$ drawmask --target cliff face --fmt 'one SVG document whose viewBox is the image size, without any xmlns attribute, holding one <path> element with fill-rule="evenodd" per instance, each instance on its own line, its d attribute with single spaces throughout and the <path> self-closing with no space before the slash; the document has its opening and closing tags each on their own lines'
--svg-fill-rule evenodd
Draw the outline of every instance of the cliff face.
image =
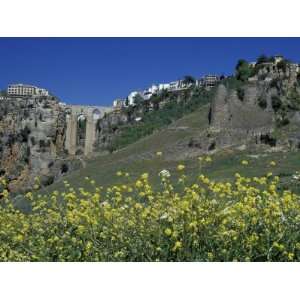
<svg viewBox="0 0 300 300">
<path fill-rule="evenodd" d="M 297 72 L 288 68 L 285 73 L 282 70 L 261 68 L 257 76 L 245 82 L 234 88 L 226 81 L 218 86 L 216 94 L 211 104 L 209 120 L 210 127 L 208 135 L 210 139 L 210 144 L 214 143 L 214 147 L 220 149 L 231 146 L 242 147 L 259 147 L 264 146 L 276 149 L 298 149 L 300 145 L 300 136 L 299 132 L 300 126 L 299 118 L 300 100 L 300 87 L 297 78 Z"/>
<path fill-rule="evenodd" d="M 9 182 L 9 187 L 12 192 L 19 191 L 25 191 L 33 185 L 35 176 L 39 176 L 43 185 L 51 184 L 55 179 L 72 168 L 72 162 L 71 165 L 64 150 L 65 128 L 65 111 L 59 105 L 56 99 L 52 97 L 40 97 L 38 98 L 9 98 L 0 102 L 0 169 L 1 175 L 5 175 Z"/>
<path fill-rule="evenodd" d="M 97 126 L 97 131 L 96 144 L 95 146 L 98 151 L 105 151 L 109 150 L 112 143 L 113 138 L 118 134 L 119 128 L 121 126 L 128 123 L 129 119 L 128 115 L 125 113 L 110 113 L 105 116 L 101 119 L 99 119 Z"/>
</svg>

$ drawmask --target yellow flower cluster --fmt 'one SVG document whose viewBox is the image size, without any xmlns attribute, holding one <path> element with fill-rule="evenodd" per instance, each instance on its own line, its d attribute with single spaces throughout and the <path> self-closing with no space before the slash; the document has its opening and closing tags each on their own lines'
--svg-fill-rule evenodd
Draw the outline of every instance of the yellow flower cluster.
<svg viewBox="0 0 300 300">
<path fill-rule="evenodd" d="M 0 231 L 0 261 L 300 261 L 300 197 L 289 191 L 278 191 L 279 178 L 270 174 L 263 177 L 246 178 L 237 173 L 233 182 L 215 182 L 203 174 L 199 175 L 196 181 L 188 184 L 188 179 L 178 186 L 173 186 L 169 177 L 160 176 L 162 183 L 159 189 L 151 186 L 149 173 L 144 173 L 134 182 L 124 171 L 116 174 L 125 178 L 128 182 L 106 188 L 98 187 L 92 179 L 85 178 L 90 184 L 88 189 L 71 187 L 66 180 L 63 192 L 55 191 L 48 195 L 38 195 L 28 192 L 23 199 L 30 204 L 32 212 L 28 213 L 23 212 L 14 207 L 7 190 L 5 180 L 1 180 Z M 179 165 L 177 170 L 182 171 L 185 166 Z"/>
</svg>

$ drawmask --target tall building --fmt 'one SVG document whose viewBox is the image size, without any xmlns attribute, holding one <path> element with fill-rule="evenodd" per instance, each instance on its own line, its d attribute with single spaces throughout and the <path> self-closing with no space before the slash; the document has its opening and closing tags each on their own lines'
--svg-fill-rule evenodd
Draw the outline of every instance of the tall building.
<svg viewBox="0 0 300 300">
<path fill-rule="evenodd" d="M 48 96 L 49 94 L 49 92 L 45 89 L 30 85 L 22 84 L 10 84 L 12 85 L 8 85 L 7 92 L 8 95 L 15 96 L 30 96 L 35 95 L 44 96 Z"/>
<path fill-rule="evenodd" d="M 201 84 L 199 85 L 209 88 L 214 87 L 219 81 L 220 80 L 218 76 L 216 75 L 207 75 L 201 78 L 199 83 Z"/>
</svg>

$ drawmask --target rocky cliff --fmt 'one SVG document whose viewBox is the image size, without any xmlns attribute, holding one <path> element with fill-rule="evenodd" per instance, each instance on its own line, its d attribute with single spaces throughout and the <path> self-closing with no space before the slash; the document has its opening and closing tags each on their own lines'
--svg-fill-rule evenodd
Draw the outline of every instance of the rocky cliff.
<svg viewBox="0 0 300 300">
<path fill-rule="evenodd" d="M 9 187 L 12 192 L 19 191 L 25 191 L 33 186 L 35 176 L 39 177 L 42 185 L 47 185 L 52 183 L 55 179 L 76 166 L 76 164 L 70 160 L 64 150 L 65 128 L 65 110 L 58 103 L 56 97 L 32 97 L 30 98 L 7 98 L 0 101 L 0 173 L 8 179 L 9 183 Z"/>
<path fill-rule="evenodd" d="M 251 149 L 255 148 L 263 151 L 296 150 L 300 149 L 300 121 L 299 117 L 300 103 L 300 92 L 299 75 L 298 71 L 293 64 L 288 64 L 284 69 L 280 68 L 274 64 L 270 63 L 266 64 L 261 64 L 257 73 L 245 81 L 240 81 L 236 77 L 228 78 L 218 85 L 215 95 L 211 103 L 210 112 L 208 116 L 209 127 L 190 143 L 190 147 L 195 147 L 204 152 L 219 150 L 226 148 L 247 149 Z"/>
</svg>

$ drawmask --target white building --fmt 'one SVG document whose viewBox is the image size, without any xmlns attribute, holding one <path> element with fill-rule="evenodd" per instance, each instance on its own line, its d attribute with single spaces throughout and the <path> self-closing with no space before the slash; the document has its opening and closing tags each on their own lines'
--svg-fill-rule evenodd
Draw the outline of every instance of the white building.
<svg viewBox="0 0 300 300">
<path fill-rule="evenodd" d="M 170 86 L 170 84 L 166 83 L 161 83 L 163 84 L 159 84 L 159 91 L 166 90 L 168 90 Z"/>
<path fill-rule="evenodd" d="M 157 92 L 158 92 L 159 88 L 157 85 L 153 85 L 147 90 L 153 94 Z"/>
<path fill-rule="evenodd" d="M 140 92 L 136 91 L 134 91 L 130 93 L 127 98 L 128 98 L 128 105 L 135 105 L 135 98 L 137 95 L 141 95 L 142 96 Z"/>
<path fill-rule="evenodd" d="M 174 82 L 170 82 L 169 85 L 168 90 L 172 91 L 173 90 L 178 90 L 180 87 L 180 81 L 172 81 Z"/>
<path fill-rule="evenodd" d="M 159 86 L 155 85 L 152 85 L 151 87 L 143 91 L 143 96 L 144 100 L 149 100 L 152 96 L 152 95 L 156 94 L 159 90 Z"/>
<path fill-rule="evenodd" d="M 144 100 L 148 100 L 152 97 L 153 93 L 147 89 L 148 90 L 144 90 L 143 92 L 143 96 L 142 96 Z"/>
<path fill-rule="evenodd" d="M 125 101 L 127 100 L 121 99 L 115 99 L 113 102 L 113 107 L 116 108 L 120 108 L 125 107 Z"/>
<path fill-rule="evenodd" d="M 196 86 L 208 88 L 214 87 L 220 80 L 220 77 L 216 75 L 206 75 L 201 78 L 197 80 L 196 81 Z"/>
<path fill-rule="evenodd" d="M 41 88 L 36 88 L 36 95 L 45 96 L 49 96 L 49 92 L 45 89 Z"/>
<path fill-rule="evenodd" d="M 8 95 L 13 96 L 30 96 L 35 95 L 44 96 L 48 96 L 49 94 L 49 92 L 45 89 L 40 88 L 35 86 L 23 84 L 10 84 L 12 85 L 8 85 L 7 92 Z"/>
<path fill-rule="evenodd" d="M 274 63 L 276 64 L 280 62 L 284 59 L 282 55 L 275 55 L 274 58 Z"/>
</svg>

